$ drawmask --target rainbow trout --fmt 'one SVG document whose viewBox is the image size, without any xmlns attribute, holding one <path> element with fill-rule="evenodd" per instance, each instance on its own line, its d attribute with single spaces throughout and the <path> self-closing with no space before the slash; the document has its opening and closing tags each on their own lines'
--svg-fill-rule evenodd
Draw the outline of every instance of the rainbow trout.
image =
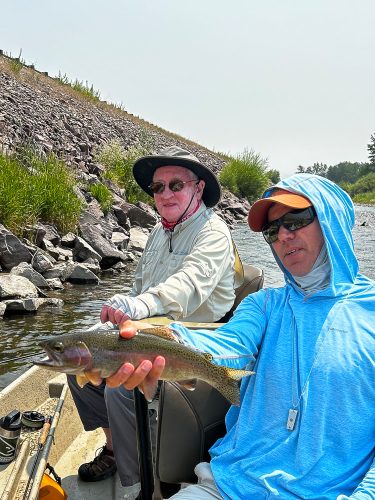
<svg viewBox="0 0 375 500">
<path fill-rule="evenodd" d="M 240 405 L 240 395 L 238 382 L 242 377 L 251 375 L 255 372 L 244 370 L 238 370 L 216 365 L 211 354 L 201 352 L 193 348 L 171 340 L 172 336 L 170 328 L 164 327 L 157 327 L 140 330 L 132 339 L 125 339 L 119 336 L 118 330 L 113 330 L 65 334 L 42 341 L 39 345 L 46 351 L 48 358 L 34 363 L 49 369 L 76 375 L 78 383 L 82 386 L 89 381 L 96 383 L 101 378 L 105 378 L 115 373 L 123 363 L 128 362 L 137 367 L 141 361 L 146 359 L 153 361 L 157 355 L 163 356 L 167 361 L 161 377 L 162 380 L 175 381 L 185 381 L 193 379 L 200 379 L 215 387 L 231 404 Z M 146 399 L 152 399 L 154 394 L 145 394 Z"/>
</svg>

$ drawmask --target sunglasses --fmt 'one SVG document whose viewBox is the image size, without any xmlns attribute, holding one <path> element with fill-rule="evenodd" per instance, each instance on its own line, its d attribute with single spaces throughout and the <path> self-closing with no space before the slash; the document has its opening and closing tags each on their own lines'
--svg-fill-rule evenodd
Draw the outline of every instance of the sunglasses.
<svg viewBox="0 0 375 500">
<path fill-rule="evenodd" d="M 201 181 L 199 180 L 194 180 L 184 181 L 177 179 L 175 179 L 170 181 L 168 185 L 170 190 L 173 192 L 179 192 L 183 190 L 186 183 L 194 182 L 197 184 Z M 154 194 L 160 194 L 164 192 L 166 185 L 167 184 L 161 181 L 156 181 L 158 182 L 152 182 L 148 187 L 152 192 Z"/>
<path fill-rule="evenodd" d="M 307 226 L 313 222 L 316 216 L 316 212 L 314 207 L 309 207 L 305 209 L 295 210 L 287 213 L 281 217 L 266 224 L 262 229 L 262 233 L 267 243 L 271 244 L 277 241 L 280 227 L 282 226 L 289 231 L 295 231 L 302 228 Z"/>
</svg>

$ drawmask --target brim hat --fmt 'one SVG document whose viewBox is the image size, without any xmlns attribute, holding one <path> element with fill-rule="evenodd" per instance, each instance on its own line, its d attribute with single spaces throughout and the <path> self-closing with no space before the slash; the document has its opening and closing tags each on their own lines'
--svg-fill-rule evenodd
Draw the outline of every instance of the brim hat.
<svg viewBox="0 0 375 500">
<path fill-rule="evenodd" d="M 148 188 L 152 181 L 156 169 L 165 166 L 178 166 L 186 168 L 193 172 L 199 179 L 205 181 L 205 185 L 202 198 L 207 207 L 213 207 L 220 201 L 221 195 L 221 186 L 216 176 L 209 168 L 204 166 L 193 154 L 188 151 L 176 146 L 172 146 L 161 150 L 157 155 L 144 156 L 135 162 L 133 168 L 133 174 L 136 181 L 143 191 L 153 197 L 153 192 Z"/>
<path fill-rule="evenodd" d="M 276 203 L 288 207 L 296 209 L 304 209 L 313 206 L 309 199 L 299 194 L 290 192 L 282 189 L 277 189 L 273 191 L 271 196 L 261 199 L 254 203 L 250 209 L 248 217 L 248 223 L 251 229 L 256 232 L 260 232 L 267 223 L 268 221 L 268 212 L 271 206 Z"/>
</svg>

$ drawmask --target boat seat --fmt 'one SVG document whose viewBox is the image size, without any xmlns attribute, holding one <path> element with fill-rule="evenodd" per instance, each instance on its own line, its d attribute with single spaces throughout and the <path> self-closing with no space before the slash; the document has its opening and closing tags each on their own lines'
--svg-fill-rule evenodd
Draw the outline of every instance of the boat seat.
<svg viewBox="0 0 375 500">
<path fill-rule="evenodd" d="M 159 400 L 157 448 L 155 463 L 155 472 L 163 498 L 168 498 L 178 490 L 180 483 L 196 483 L 194 468 L 199 462 L 209 461 L 209 449 L 219 437 L 223 436 L 225 432 L 225 417 L 230 405 L 226 399 L 215 389 L 205 382 L 198 380 L 195 391 L 189 391 L 175 382 L 165 382 L 161 384 Z M 230 317 L 237 306 L 248 294 L 256 292 L 263 286 L 264 274 L 262 270 L 250 265 L 244 265 L 244 282 L 236 291 L 236 299 L 234 305 L 225 318 Z"/>
<path fill-rule="evenodd" d="M 235 310 L 243 299 L 250 294 L 255 292 L 259 290 L 263 287 L 264 279 L 264 271 L 261 269 L 251 265 L 247 264 L 243 264 L 243 271 L 244 275 L 242 284 L 235 290 L 235 299 L 232 307 L 220 321 L 221 322 L 227 322 L 232 317 Z"/>
</svg>

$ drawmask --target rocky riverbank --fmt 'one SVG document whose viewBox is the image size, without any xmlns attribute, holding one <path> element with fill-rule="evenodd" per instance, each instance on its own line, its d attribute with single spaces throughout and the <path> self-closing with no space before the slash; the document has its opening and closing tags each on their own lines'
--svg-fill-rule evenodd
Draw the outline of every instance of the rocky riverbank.
<svg viewBox="0 0 375 500">
<path fill-rule="evenodd" d="M 120 273 L 129 261 L 137 260 L 143 250 L 150 230 L 156 223 L 158 217 L 151 206 L 139 202 L 135 205 L 126 202 L 126 192 L 109 181 L 105 182 L 113 197 L 113 205 L 108 214 L 104 215 L 98 202 L 81 186 L 100 181 L 104 167 L 94 162 L 94 148 L 116 139 L 125 148 L 139 145 L 146 129 L 156 151 L 173 144 L 177 144 L 194 153 L 201 161 L 215 172 L 219 172 L 225 163 L 223 158 L 196 144 L 162 130 L 106 103 L 94 102 L 84 98 L 68 86 L 63 85 L 56 80 L 26 67 L 15 73 L 12 69 L 8 58 L 0 55 L 0 149 L 5 153 L 15 151 L 26 142 L 47 153 L 52 152 L 61 157 L 74 172 L 77 179 L 77 191 L 84 205 L 76 232 L 61 235 L 52 225 L 42 223 L 26 228 L 22 237 L 17 236 L 0 224 L 0 319 L 3 315 L 33 313 L 46 304 L 61 308 L 62 300 L 48 297 L 48 291 L 63 289 L 66 282 L 98 284 L 103 273 Z M 247 200 L 239 200 L 226 191 L 222 200 L 215 209 L 230 226 L 246 217 L 249 207 Z"/>
</svg>

